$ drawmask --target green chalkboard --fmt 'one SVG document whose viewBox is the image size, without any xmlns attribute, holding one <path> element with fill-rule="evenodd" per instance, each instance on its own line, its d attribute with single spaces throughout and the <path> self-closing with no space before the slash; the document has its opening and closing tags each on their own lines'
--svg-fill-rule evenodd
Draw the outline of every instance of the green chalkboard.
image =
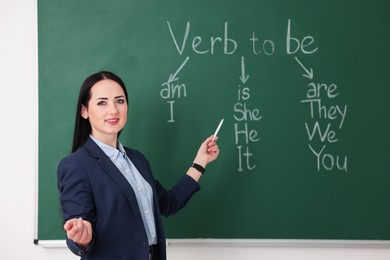
<svg viewBox="0 0 390 260">
<path fill-rule="evenodd" d="M 390 58 L 390 3 L 384 0 L 332 1 L 245 0 L 241 1 L 117 0 L 38 0 L 39 110 L 39 163 L 38 240 L 64 239 L 56 185 L 56 170 L 59 160 L 70 153 L 76 101 L 79 89 L 85 77 L 100 70 L 112 71 L 122 77 L 129 91 L 129 108 L 128 123 L 121 136 L 122 143 L 143 152 L 150 161 L 155 175 L 166 187 L 170 187 L 189 167 L 202 140 L 213 133 L 219 121 L 224 117 L 224 124 L 219 134 L 220 158 L 209 166 L 201 184 L 202 189 L 180 214 L 164 219 L 168 238 L 217 238 L 390 240 L 390 151 L 390 89 L 389 80 Z"/>
</svg>

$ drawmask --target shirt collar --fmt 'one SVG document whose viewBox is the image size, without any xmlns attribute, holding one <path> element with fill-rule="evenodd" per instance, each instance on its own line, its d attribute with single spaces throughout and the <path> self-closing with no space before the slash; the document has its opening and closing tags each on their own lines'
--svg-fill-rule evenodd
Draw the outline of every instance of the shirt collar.
<svg viewBox="0 0 390 260">
<path fill-rule="evenodd" d="M 116 161 L 120 155 L 122 155 L 124 159 L 126 157 L 126 153 L 123 146 L 119 141 L 118 139 L 117 144 L 118 149 L 117 149 L 106 144 L 93 137 L 91 134 L 90 137 L 103 151 L 111 160 Z"/>
</svg>

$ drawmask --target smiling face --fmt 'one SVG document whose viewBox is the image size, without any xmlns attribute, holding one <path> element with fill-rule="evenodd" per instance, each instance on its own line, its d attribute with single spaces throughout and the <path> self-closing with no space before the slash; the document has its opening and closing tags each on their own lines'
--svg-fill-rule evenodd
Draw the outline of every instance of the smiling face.
<svg viewBox="0 0 390 260">
<path fill-rule="evenodd" d="M 81 111 L 81 116 L 84 118 L 89 120 L 92 130 L 91 135 L 102 142 L 112 146 L 116 147 L 118 133 L 122 130 L 126 123 L 127 119 L 128 106 L 124 92 L 121 86 L 115 81 L 109 79 L 105 79 L 96 83 L 90 90 L 90 99 L 87 107 L 82 106 Z"/>
</svg>

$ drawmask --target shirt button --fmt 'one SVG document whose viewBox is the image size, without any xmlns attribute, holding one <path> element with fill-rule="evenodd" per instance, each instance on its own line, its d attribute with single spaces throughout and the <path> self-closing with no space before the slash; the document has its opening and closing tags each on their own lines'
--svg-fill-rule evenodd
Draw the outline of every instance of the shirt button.
<svg viewBox="0 0 390 260">
<path fill-rule="evenodd" d="M 145 214 L 149 214 L 149 210 L 145 210 Z"/>
<path fill-rule="evenodd" d="M 130 169 L 126 169 L 126 172 L 129 173 L 130 171 Z"/>
</svg>

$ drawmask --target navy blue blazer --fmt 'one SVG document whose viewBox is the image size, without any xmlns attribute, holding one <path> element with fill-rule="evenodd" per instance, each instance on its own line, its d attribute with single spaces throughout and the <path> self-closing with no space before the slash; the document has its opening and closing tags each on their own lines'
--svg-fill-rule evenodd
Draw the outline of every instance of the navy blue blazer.
<svg viewBox="0 0 390 260">
<path fill-rule="evenodd" d="M 84 259 L 95 260 L 99 259 L 144 260 L 148 259 L 149 249 L 147 237 L 135 195 L 132 188 L 125 178 L 104 152 L 98 146 L 92 139 L 88 138 L 84 146 L 62 160 L 59 164 L 57 173 L 61 207 L 64 220 L 80 217 L 91 222 L 93 229 L 93 239 L 90 246 L 86 249 L 80 247 L 71 240 L 67 238 L 67 245 L 72 252 Z M 174 214 L 183 207 L 195 192 L 199 190 L 199 186 L 197 182 L 185 174 L 171 190 L 166 190 L 153 176 L 148 160 L 140 152 L 125 147 L 126 153 L 144 178 L 151 186 L 153 190 L 153 196 L 158 245 L 154 248 L 154 259 L 166 260 L 166 244 L 161 215 L 168 216 Z"/>
</svg>

